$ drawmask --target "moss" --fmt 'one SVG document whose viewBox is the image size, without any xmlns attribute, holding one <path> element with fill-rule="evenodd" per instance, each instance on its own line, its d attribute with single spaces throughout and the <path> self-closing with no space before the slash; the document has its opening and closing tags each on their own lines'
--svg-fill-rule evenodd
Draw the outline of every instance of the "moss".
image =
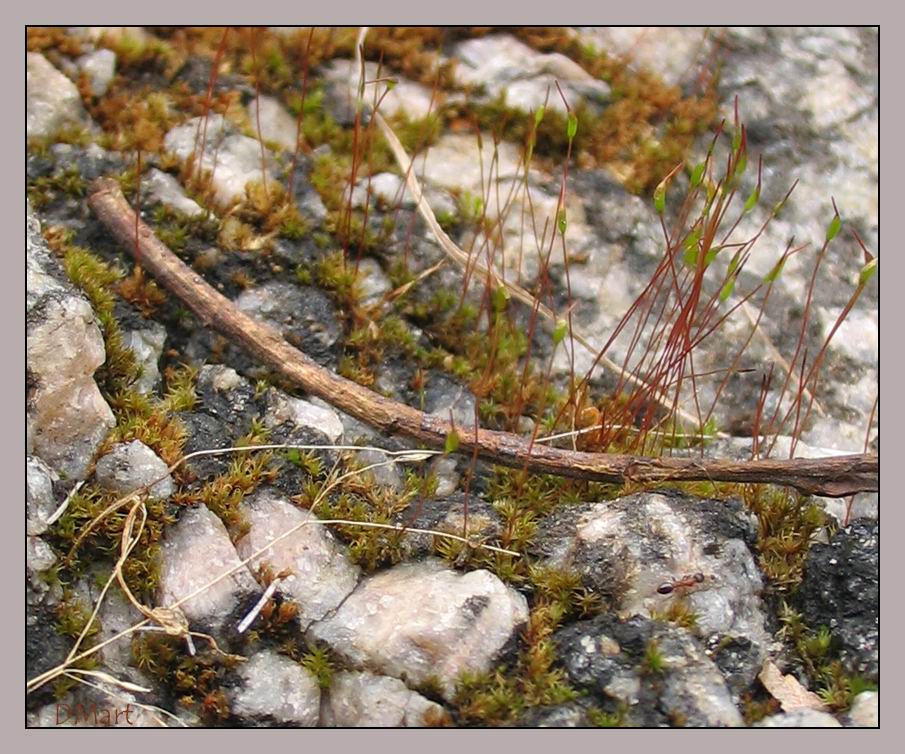
<svg viewBox="0 0 905 754">
<path fill-rule="evenodd" d="M 838 646 L 830 629 L 824 625 L 815 630 L 807 626 L 802 615 L 783 602 L 779 614 L 782 627 L 778 635 L 792 647 L 811 685 L 823 702 L 832 710 L 838 712 L 848 710 L 857 694 L 867 690 L 876 690 L 876 685 L 856 674 L 847 673 L 838 658 Z"/>
<path fill-rule="evenodd" d="M 74 165 L 62 171 L 51 176 L 39 177 L 29 183 L 27 188 L 29 199 L 35 210 L 45 209 L 60 194 L 70 197 L 80 199 L 86 195 L 87 183 Z"/>
<path fill-rule="evenodd" d="M 762 485 L 745 485 L 742 489 L 744 502 L 758 518 L 758 542 L 759 564 L 775 590 L 783 592 L 794 591 L 802 579 L 805 561 L 814 534 L 827 524 L 826 515 L 809 498 L 789 489 Z"/>
<path fill-rule="evenodd" d="M 205 641 L 194 656 L 188 654 L 183 640 L 160 633 L 135 633 L 133 637 L 131 646 L 134 665 L 162 685 L 181 707 L 199 715 L 205 724 L 222 724 L 229 716 L 229 705 L 223 687 L 229 673 L 237 666 L 238 658 L 232 655 L 224 655 L 214 652 Z"/>
</svg>

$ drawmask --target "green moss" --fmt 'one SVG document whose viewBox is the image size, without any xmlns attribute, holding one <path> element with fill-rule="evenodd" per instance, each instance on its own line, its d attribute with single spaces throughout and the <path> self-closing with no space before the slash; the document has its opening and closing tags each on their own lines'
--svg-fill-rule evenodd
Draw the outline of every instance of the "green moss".
<svg viewBox="0 0 905 754">
<path fill-rule="evenodd" d="M 772 587 L 779 591 L 793 591 L 801 581 L 806 557 L 814 534 L 827 524 L 826 515 L 809 498 L 789 489 L 762 485 L 748 485 L 743 488 L 744 500 L 751 511 L 757 516 L 759 525 L 758 540 L 759 565 L 770 581 Z"/>
<path fill-rule="evenodd" d="M 850 674 L 845 671 L 843 665 L 838 659 L 838 646 L 829 628 L 823 625 L 815 631 L 807 626 L 802 615 L 787 604 L 782 603 L 779 616 L 782 626 L 779 636 L 793 648 L 810 682 L 811 686 L 826 705 L 836 712 L 848 710 L 857 694 L 867 690 L 876 690 L 876 685 L 856 674 Z"/>
</svg>

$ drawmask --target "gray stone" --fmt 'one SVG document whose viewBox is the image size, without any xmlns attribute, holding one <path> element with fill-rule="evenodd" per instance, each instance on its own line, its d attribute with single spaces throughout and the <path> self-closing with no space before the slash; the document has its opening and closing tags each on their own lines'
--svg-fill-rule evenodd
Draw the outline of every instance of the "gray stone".
<svg viewBox="0 0 905 754">
<path fill-rule="evenodd" d="M 534 545 L 549 565 L 571 569 L 580 574 L 585 585 L 614 603 L 622 615 L 650 615 L 664 612 L 674 600 L 681 599 L 697 618 L 695 633 L 703 638 L 718 634 L 723 640 L 733 637 L 747 642 L 744 678 L 737 679 L 737 686 L 744 689 L 756 676 L 770 641 L 760 594 L 764 584 L 749 548 L 756 541 L 756 522 L 738 501 L 703 500 L 676 494 L 642 493 L 611 501 L 570 506 L 552 514 L 542 522 Z M 680 589 L 665 595 L 658 592 L 660 585 L 700 573 L 704 580 L 687 590 Z"/>
<path fill-rule="evenodd" d="M 87 126 L 87 118 L 78 90 L 74 83 L 58 70 L 40 53 L 27 52 L 26 103 L 27 107 L 26 138 L 51 137 L 66 126 Z"/>
<path fill-rule="evenodd" d="M 655 72 L 669 85 L 679 85 L 693 79 L 697 74 L 700 66 L 708 62 L 713 37 L 718 33 L 702 27 L 617 27 L 604 27 L 582 28 L 578 31 L 578 39 L 584 44 L 589 45 L 608 55 L 625 59 L 635 70 L 647 70 Z"/>
<path fill-rule="evenodd" d="M 151 497 L 165 499 L 172 495 L 175 490 L 175 485 L 165 463 L 147 446 L 138 439 L 128 443 L 119 444 L 97 461 L 95 475 L 99 485 L 116 493 L 127 494 L 160 478 L 150 489 Z"/>
<path fill-rule="evenodd" d="M 404 181 L 402 177 L 393 173 L 383 172 L 361 180 L 357 184 L 352 193 L 352 206 L 358 208 L 365 208 L 369 195 L 372 202 L 381 202 L 392 207 L 402 197 Z"/>
<path fill-rule="evenodd" d="M 268 150 L 264 149 L 264 171 L 262 176 L 262 155 L 260 143 L 255 139 L 234 133 L 233 129 L 220 114 L 211 114 L 208 119 L 206 135 L 203 145 L 202 169 L 213 173 L 212 184 L 217 205 L 225 209 L 233 203 L 244 199 L 246 186 L 249 182 L 274 181 L 275 162 Z M 204 132 L 203 117 L 199 117 L 171 129 L 164 138 L 164 148 L 184 161 L 193 156 L 198 131 Z"/>
<path fill-rule="evenodd" d="M 53 294 L 45 297 L 42 305 L 35 305 L 27 319 L 27 362 L 29 385 L 28 413 L 31 421 L 34 452 L 59 473 L 70 479 L 84 479 L 93 454 L 115 424 L 113 413 L 95 384 L 92 374 L 105 360 L 104 343 L 90 306 L 84 299 Z"/>
<path fill-rule="evenodd" d="M 190 217 L 197 217 L 205 214 L 205 210 L 193 200 L 186 195 L 183 188 L 176 178 L 155 168 L 150 168 L 144 181 L 147 191 L 152 200 L 159 202 Z"/>
<path fill-rule="evenodd" d="M 161 547 L 160 584 L 158 592 L 158 603 L 163 606 L 171 606 L 228 571 L 233 572 L 179 606 L 189 621 L 220 627 L 225 624 L 242 601 L 259 591 L 253 578 L 240 559 L 223 524 L 217 516 L 202 505 L 185 511 L 179 521 L 167 530 Z"/>
<path fill-rule="evenodd" d="M 362 303 L 367 306 L 372 305 L 380 301 L 385 294 L 392 290 L 392 283 L 377 261 L 370 257 L 364 257 L 359 264 L 359 278 L 361 285 Z"/>
<path fill-rule="evenodd" d="M 424 393 L 423 409 L 426 414 L 449 421 L 451 417 L 460 434 L 474 429 L 475 419 L 475 398 L 471 391 L 440 372 L 432 372 L 428 380 Z"/>
<path fill-rule="evenodd" d="M 43 534 L 49 526 L 48 520 L 56 510 L 57 506 L 53 491 L 53 482 L 58 478 L 54 471 L 37 457 L 28 457 L 26 463 L 26 503 L 27 523 L 26 530 L 28 535 L 35 536 Z"/>
<path fill-rule="evenodd" d="M 241 311 L 263 320 L 281 332 L 287 339 L 314 359 L 327 359 L 342 331 L 335 314 L 335 308 L 327 295 L 316 288 L 300 286 L 280 281 L 271 281 L 260 286 L 243 291 L 234 302 Z"/>
<path fill-rule="evenodd" d="M 430 473 L 437 477 L 437 483 L 436 496 L 443 498 L 448 496 L 457 490 L 461 476 L 458 470 L 458 464 L 456 459 L 451 456 L 438 456 L 431 461 L 429 468 Z"/>
<path fill-rule="evenodd" d="M 273 490 L 264 489 L 243 502 L 240 508 L 251 528 L 235 545 L 241 558 L 247 559 L 290 530 L 296 530 L 248 563 L 253 572 L 266 562 L 275 574 L 287 569 L 291 574 L 280 582 L 278 590 L 298 604 L 300 622 L 304 628 L 312 621 L 321 619 L 343 601 L 356 586 L 360 571 L 348 558 L 343 546 L 338 543 L 327 528 L 316 523 L 318 518 L 308 511 L 295 507 Z"/>
<path fill-rule="evenodd" d="M 257 653 L 239 667 L 239 673 L 244 685 L 230 693 L 232 713 L 256 724 L 292 727 L 317 727 L 320 705 L 320 689 L 315 678 L 303 667 L 289 658 L 268 650 Z"/>
<path fill-rule="evenodd" d="M 610 90 L 606 83 L 593 77 L 572 60 L 559 53 L 542 54 L 509 35 L 501 34 L 467 40 L 458 44 L 452 52 L 459 61 L 455 75 L 460 85 L 482 85 L 491 99 L 504 93 L 508 105 L 532 113 L 546 102 L 548 108 L 564 113 L 566 108 L 556 89 L 555 81 L 559 83 L 572 109 L 583 99 L 591 103 L 603 103 L 609 98 Z"/>
<path fill-rule="evenodd" d="M 123 339 L 124 345 L 132 351 L 142 369 L 141 377 L 131 386 L 139 392 L 145 394 L 152 392 L 160 382 L 160 375 L 158 363 L 162 354 L 167 335 L 166 328 L 155 322 L 148 322 L 145 328 L 138 330 L 131 330 L 124 333 Z"/>
<path fill-rule="evenodd" d="M 854 700 L 850 709 L 843 718 L 843 722 L 846 727 L 879 727 L 879 696 L 878 692 L 872 691 L 866 691 L 857 695 Z"/>
<path fill-rule="evenodd" d="M 438 560 L 430 559 L 422 562 L 402 564 L 368 578 L 343 603 L 334 615 L 312 627 L 314 637 L 328 644 L 356 667 L 365 667 L 399 678 L 412 685 L 422 684 L 432 678 L 438 680 L 447 699 L 453 698 L 456 681 L 465 671 L 486 671 L 518 627 L 527 620 L 528 610 L 524 596 L 506 586 L 493 574 L 482 570 L 461 574 L 449 569 Z"/>
<path fill-rule="evenodd" d="M 386 454 L 379 450 L 368 450 L 357 451 L 356 462 L 359 468 L 375 465 L 365 473 L 365 477 L 369 476 L 372 481 L 379 486 L 398 491 L 402 489 L 403 485 L 402 473 L 396 463 Z"/>
<path fill-rule="evenodd" d="M 594 619 L 578 622 L 556 632 L 553 638 L 559 659 L 572 685 L 602 697 L 608 707 L 615 705 L 626 709 L 626 725 L 648 727 L 670 725 L 694 727 L 735 727 L 743 725 L 742 718 L 718 669 L 687 631 L 668 624 L 654 622 L 637 615 L 624 620 L 614 615 L 601 615 Z M 660 659 L 660 667 L 653 671 L 648 662 L 648 653 L 656 653 Z"/>
<path fill-rule="evenodd" d="M 306 400 L 289 396 L 277 390 L 271 390 L 268 394 L 268 407 L 264 417 L 265 425 L 269 427 L 277 427 L 289 422 L 297 429 L 307 428 L 316 430 L 326 436 L 330 443 L 337 444 L 342 441 L 343 431 L 343 425 L 335 410 L 325 405 L 319 405 Z"/>
<path fill-rule="evenodd" d="M 807 709 L 803 709 L 785 713 L 769 716 L 755 723 L 753 727 L 764 728 L 835 728 L 843 726 L 833 716 L 825 712 Z"/>
<path fill-rule="evenodd" d="M 260 122 L 261 136 L 264 141 L 275 143 L 284 150 L 294 154 L 296 148 L 297 136 L 297 121 L 277 99 L 264 95 L 259 96 L 260 104 Z M 256 99 L 252 99 L 248 106 L 249 118 L 256 135 L 258 122 L 258 107 Z"/>
<path fill-rule="evenodd" d="M 400 680 L 367 672 L 342 672 L 334 675 L 324 706 L 321 724 L 330 727 L 422 727 L 426 725 L 434 725 L 449 718 L 443 707 L 410 690 Z"/>
<path fill-rule="evenodd" d="M 381 73 L 381 78 L 392 77 L 397 83 L 384 97 L 386 82 L 365 84 L 364 102 L 373 103 L 377 99 L 381 99 L 380 112 L 385 117 L 403 113 L 411 120 L 416 120 L 426 117 L 431 110 L 431 102 L 432 92 L 430 88 L 396 75 L 385 67 Z M 335 59 L 322 66 L 321 72 L 327 84 L 327 93 L 325 104 L 339 121 L 347 124 L 354 121 L 354 101 L 358 88 L 360 70 L 351 60 Z M 371 62 L 365 62 L 365 80 L 371 82 L 378 78 L 378 66 Z M 434 103 L 433 112 L 437 111 L 437 103 Z"/>
<path fill-rule="evenodd" d="M 82 73 L 86 74 L 89 78 L 92 94 L 96 97 L 102 97 L 107 91 L 115 73 L 116 55 L 111 49 L 99 49 L 78 59 L 77 64 Z"/>
</svg>

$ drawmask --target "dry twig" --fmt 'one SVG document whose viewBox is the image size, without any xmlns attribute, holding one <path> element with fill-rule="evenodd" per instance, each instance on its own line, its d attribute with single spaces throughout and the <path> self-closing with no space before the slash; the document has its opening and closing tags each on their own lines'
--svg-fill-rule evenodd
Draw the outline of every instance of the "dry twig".
<svg viewBox="0 0 905 754">
<path fill-rule="evenodd" d="M 115 180 L 101 177 L 93 183 L 88 203 L 99 219 L 128 250 L 137 249 L 144 267 L 197 315 L 203 324 L 214 328 L 290 381 L 353 416 L 389 434 L 401 433 L 433 447 L 443 447 L 453 428 L 449 420 L 427 415 L 412 407 L 390 400 L 319 366 L 305 354 L 288 344 L 274 328 L 239 311 L 230 300 L 215 290 L 171 252 L 141 220 L 136 240 L 136 216 Z M 654 458 L 579 452 L 530 444 L 526 439 L 510 433 L 480 429 L 462 434 L 459 452 L 473 451 L 493 462 L 530 471 L 605 482 L 633 482 L 694 481 L 770 483 L 790 486 L 809 494 L 842 497 L 858 491 L 878 491 L 878 456 L 869 453 L 817 459 L 765 460 L 742 462 L 704 459 Z"/>
</svg>

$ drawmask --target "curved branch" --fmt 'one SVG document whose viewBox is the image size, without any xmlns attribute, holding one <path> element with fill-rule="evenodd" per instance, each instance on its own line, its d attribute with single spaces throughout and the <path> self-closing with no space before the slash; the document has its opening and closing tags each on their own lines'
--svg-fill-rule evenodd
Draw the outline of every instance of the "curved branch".
<svg viewBox="0 0 905 754">
<path fill-rule="evenodd" d="M 98 218 L 124 247 L 137 254 L 143 267 L 196 314 L 204 325 L 213 327 L 288 380 L 356 418 L 390 434 L 400 433 L 430 446 L 442 448 L 453 427 L 448 420 L 424 414 L 418 410 L 375 393 L 316 364 L 312 359 L 286 342 L 274 328 L 239 311 L 230 300 L 218 292 L 178 258 L 139 220 L 136 240 L 136 216 L 115 180 L 100 177 L 92 185 L 88 203 Z M 581 452 L 533 444 L 514 434 L 483 429 L 460 433 L 459 452 L 475 451 L 487 460 L 511 467 L 581 479 L 614 483 L 624 482 L 699 481 L 747 483 L 770 483 L 790 486 L 808 494 L 842 497 L 858 492 L 878 490 L 879 461 L 876 454 L 857 454 L 820 459 L 764 460 L 744 462 L 704 459 L 654 458 Z"/>
</svg>

